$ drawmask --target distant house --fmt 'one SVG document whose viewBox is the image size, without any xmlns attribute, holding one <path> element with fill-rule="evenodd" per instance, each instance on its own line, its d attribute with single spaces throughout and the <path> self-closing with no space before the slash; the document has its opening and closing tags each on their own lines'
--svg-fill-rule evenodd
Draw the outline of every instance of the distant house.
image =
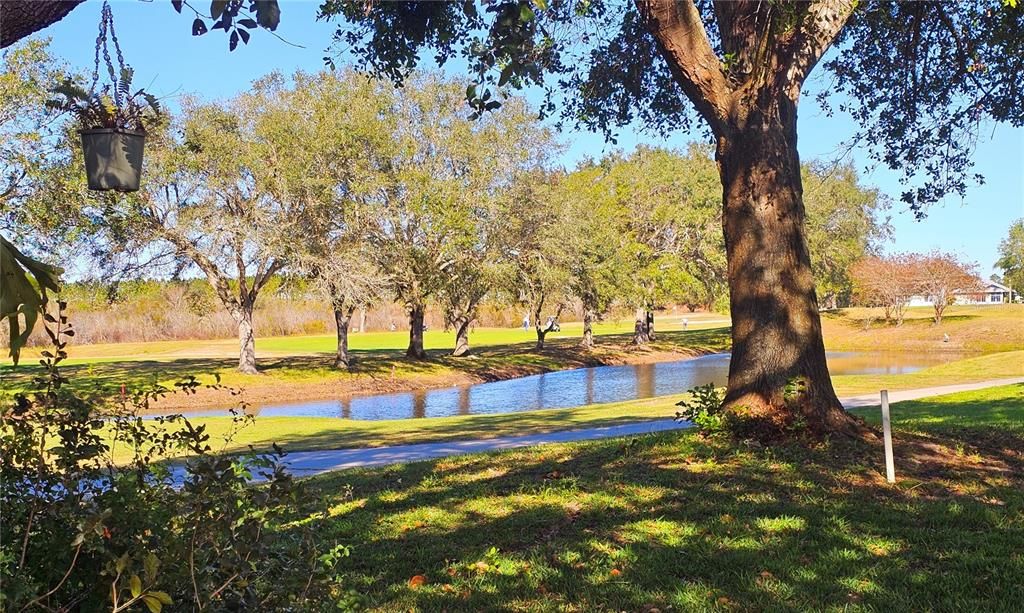
<svg viewBox="0 0 1024 613">
<path fill-rule="evenodd" d="M 966 292 L 955 291 L 955 304 L 971 304 L 975 305 L 988 304 L 1002 304 L 1014 302 L 1020 298 L 1020 294 L 1009 287 L 994 281 L 984 282 L 984 291 Z"/>
<path fill-rule="evenodd" d="M 1002 284 L 994 281 L 979 282 L 979 286 L 983 286 L 983 290 L 968 291 L 954 290 L 954 304 L 963 305 L 985 305 L 1004 304 L 1020 300 L 1021 294 Z M 933 296 L 912 295 L 907 304 L 911 307 L 933 306 Z"/>
</svg>

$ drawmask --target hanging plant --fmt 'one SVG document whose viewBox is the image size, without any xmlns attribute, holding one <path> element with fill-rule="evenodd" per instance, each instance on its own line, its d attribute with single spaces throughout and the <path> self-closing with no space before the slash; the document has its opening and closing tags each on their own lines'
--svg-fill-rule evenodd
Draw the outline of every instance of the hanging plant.
<svg viewBox="0 0 1024 613">
<path fill-rule="evenodd" d="M 112 13 L 109 4 L 104 1 L 96 46 L 95 63 L 91 87 L 87 90 L 74 81 L 66 80 L 50 90 L 57 96 L 46 103 L 49 108 L 70 112 L 78 118 L 89 190 L 131 192 L 139 190 L 146 132 L 163 118 L 157 98 L 141 89 L 132 92 L 133 69 L 125 64 L 113 24 Z M 111 82 L 98 88 L 101 49 Z M 119 67 L 116 71 L 110 57 L 108 45 L 108 33 L 115 49 Z"/>
</svg>

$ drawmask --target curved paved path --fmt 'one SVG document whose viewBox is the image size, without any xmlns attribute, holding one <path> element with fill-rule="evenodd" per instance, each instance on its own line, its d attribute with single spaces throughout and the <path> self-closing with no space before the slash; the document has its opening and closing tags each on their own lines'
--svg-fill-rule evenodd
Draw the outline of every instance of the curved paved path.
<svg viewBox="0 0 1024 613">
<path fill-rule="evenodd" d="M 359 467 L 366 467 L 433 459 L 450 456 L 507 449 L 545 444 L 609 438 L 689 428 L 689 423 L 678 423 L 671 419 L 660 419 L 603 427 L 484 439 L 402 445 L 384 447 L 291 452 L 283 459 L 295 476 L 307 476 L 337 470 Z M 1024 378 L 1013 378 L 970 383 L 890 392 L 889 397 L 892 403 L 928 397 L 1024 382 Z M 878 393 L 840 399 L 846 408 L 878 406 L 880 402 Z"/>
</svg>

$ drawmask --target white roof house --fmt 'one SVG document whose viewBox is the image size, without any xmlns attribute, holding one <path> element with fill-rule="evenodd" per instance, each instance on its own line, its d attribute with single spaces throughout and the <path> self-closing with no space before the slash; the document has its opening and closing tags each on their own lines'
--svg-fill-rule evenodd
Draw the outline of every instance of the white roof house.
<svg viewBox="0 0 1024 613">
<path fill-rule="evenodd" d="M 1020 294 L 1006 285 L 993 281 L 984 282 L 984 291 L 965 292 L 955 291 L 955 304 L 1003 304 L 1012 302 L 1019 298 Z"/>
<path fill-rule="evenodd" d="M 954 290 L 954 304 L 967 305 L 983 305 L 1006 304 L 1020 299 L 1021 295 L 1018 291 L 995 281 L 983 281 L 979 283 L 984 289 L 972 291 Z M 933 296 L 913 295 L 908 302 L 908 306 L 933 306 Z"/>
</svg>

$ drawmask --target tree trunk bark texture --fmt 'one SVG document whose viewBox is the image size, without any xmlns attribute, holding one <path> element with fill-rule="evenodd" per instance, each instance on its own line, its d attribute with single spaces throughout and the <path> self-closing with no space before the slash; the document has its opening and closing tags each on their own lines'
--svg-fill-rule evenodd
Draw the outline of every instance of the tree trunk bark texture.
<svg viewBox="0 0 1024 613">
<path fill-rule="evenodd" d="M 255 346 L 255 338 L 253 322 L 253 310 L 252 306 L 243 306 L 234 314 L 237 324 L 240 350 L 238 368 L 239 372 L 250 374 L 258 374 L 256 363 Z"/>
<path fill-rule="evenodd" d="M 427 355 L 424 349 L 423 340 L 423 326 L 425 311 L 425 307 L 421 305 L 415 305 L 409 309 L 410 331 L 410 340 L 406 355 L 407 357 L 419 360 L 423 360 L 427 359 Z"/>
<path fill-rule="evenodd" d="M 451 356 L 458 357 L 470 354 L 469 337 L 469 328 L 473 320 L 467 316 L 459 316 L 454 318 L 454 326 L 456 333 L 456 344 Z"/>
<path fill-rule="evenodd" d="M 543 350 L 545 345 L 545 339 L 547 331 L 540 325 L 536 325 L 535 327 L 537 339 L 535 346 L 535 350 Z"/>
<path fill-rule="evenodd" d="M 723 188 L 723 226 L 726 243 L 732 324 L 732 354 L 725 405 L 732 412 L 742 416 L 764 436 L 773 431 L 782 433 L 803 420 L 814 432 L 853 432 L 858 424 L 842 407 L 832 386 L 826 362 L 813 276 L 805 234 L 805 216 L 796 139 L 796 104 L 783 99 L 767 106 L 778 111 L 765 113 L 754 104 L 746 109 L 745 121 L 727 137 L 718 138 L 717 156 Z"/>
<path fill-rule="evenodd" d="M 74 9 L 85 0 L 3 0 L 0 4 L 0 48 L 5 48 L 24 38 L 61 20 Z"/>
<path fill-rule="evenodd" d="M 636 309 L 634 327 L 634 334 L 632 344 L 636 346 L 642 346 L 648 343 L 650 339 L 647 323 L 647 317 L 646 310 L 642 309 Z"/>
<path fill-rule="evenodd" d="M 588 351 L 594 347 L 593 332 L 593 323 L 595 316 L 594 310 L 588 307 L 584 307 L 583 324 L 583 334 L 580 346 Z"/>
<path fill-rule="evenodd" d="M 533 309 L 534 323 L 537 339 L 535 350 L 539 351 L 544 349 L 547 330 L 542 324 L 543 300 L 541 300 L 534 305 Z"/>
<path fill-rule="evenodd" d="M 337 346 L 334 367 L 340 369 L 346 369 L 350 366 L 351 362 L 348 346 L 348 341 L 349 329 L 354 309 L 350 308 L 336 306 L 333 310 L 336 325 L 337 341 Z"/>
</svg>

